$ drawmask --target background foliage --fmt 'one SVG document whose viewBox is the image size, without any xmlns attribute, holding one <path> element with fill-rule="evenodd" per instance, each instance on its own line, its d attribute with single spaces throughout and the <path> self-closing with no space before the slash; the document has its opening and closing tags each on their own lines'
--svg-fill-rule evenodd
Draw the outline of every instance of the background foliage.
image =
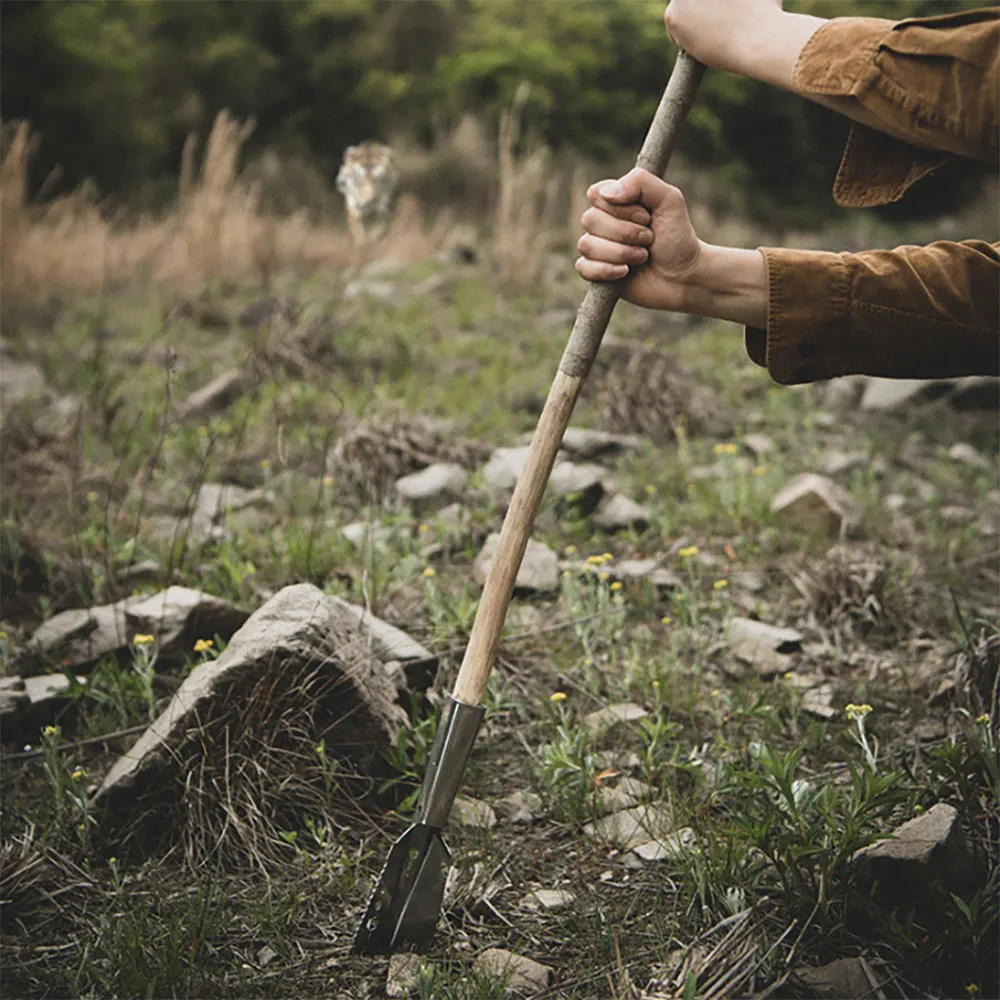
<svg viewBox="0 0 1000 1000">
<path fill-rule="evenodd" d="M 172 195 L 185 136 L 193 130 L 204 137 L 220 108 L 258 122 L 249 153 L 271 146 L 312 160 L 328 177 L 335 170 L 345 144 L 370 137 L 399 138 L 426 144 L 471 112 L 491 127 L 527 81 L 526 118 L 534 133 L 556 149 L 611 162 L 637 148 L 674 58 L 663 31 L 661 0 L 530 2 L 526 0 L 289 0 L 279 3 L 235 3 L 228 0 L 1 0 L 0 114 L 5 122 L 27 118 L 41 135 L 30 186 L 57 194 L 92 178 L 101 194 L 124 196 L 132 206 L 155 207 Z M 832 206 L 828 193 L 846 128 L 835 116 L 790 95 L 718 72 L 708 77 L 684 139 L 683 152 L 694 165 L 716 168 L 731 192 L 761 195 L 750 208 L 779 205 L 792 213 Z M 901 17 L 942 13 L 960 5 L 922 0 L 813 2 L 795 4 L 796 9 L 823 14 Z"/>
</svg>

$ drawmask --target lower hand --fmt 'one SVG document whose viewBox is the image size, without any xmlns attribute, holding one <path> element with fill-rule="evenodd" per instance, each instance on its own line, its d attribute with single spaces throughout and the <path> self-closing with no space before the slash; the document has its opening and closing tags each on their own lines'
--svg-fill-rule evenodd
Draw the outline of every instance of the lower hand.
<svg viewBox="0 0 1000 1000">
<path fill-rule="evenodd" d="M 682 192 L 646 170 L 635 168 L 617 181 L 605 180 L 592 185 L 586 193 L 591 205 L 580 219 L 586 231 L 577 244 L 581 256 L 574 265 L 581 276 L 590 281 L 611 281 L 623 279 L 622 298 L 636 305 L 651 309 L 686 311 L 688 289 L 702 254 L 703 245 L 694 232 Z"/>
</svg>

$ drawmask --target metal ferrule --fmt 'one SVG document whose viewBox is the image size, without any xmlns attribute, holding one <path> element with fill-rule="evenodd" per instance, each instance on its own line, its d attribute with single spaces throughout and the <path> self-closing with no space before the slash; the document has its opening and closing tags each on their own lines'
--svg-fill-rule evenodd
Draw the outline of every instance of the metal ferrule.
<svg viewBox="0 0 1000 1000">
<path fill-rule="evenodd" d="M 485 707 L 465 703 L 448 696 L 429 761 L 416 812 L 416 822 L 440 830 L 446 823 L 463 777 L 465 768 L 485 711 Z"/>
</svg>

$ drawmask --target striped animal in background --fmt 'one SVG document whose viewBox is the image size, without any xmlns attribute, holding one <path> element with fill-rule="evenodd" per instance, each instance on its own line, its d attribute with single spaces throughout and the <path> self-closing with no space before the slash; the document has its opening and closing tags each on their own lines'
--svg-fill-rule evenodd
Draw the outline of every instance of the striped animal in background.
<svg viewBox="0 0 1000 1000">
<path fill-rule="evenodd" d="M 385 234 L 392 216 L 393 202 L 398 176 L 392 161 L 391 147 L 375 141 L 366 141 L 358 145 L 349 146 L 345 151 L 337 179 L 337 188 L 344 196 L 347 208 L 350 231 L 356 243 L 361 244 L 376 240 Z"/>
</svg>

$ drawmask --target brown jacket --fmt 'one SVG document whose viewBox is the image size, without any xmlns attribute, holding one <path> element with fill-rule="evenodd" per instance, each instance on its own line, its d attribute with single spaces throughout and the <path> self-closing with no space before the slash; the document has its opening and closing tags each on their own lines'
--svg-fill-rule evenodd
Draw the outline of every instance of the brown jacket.
<svg viewBox="0 0 1000 1000">
<path fill-rule="evenodd" d="M 767 264 L 769 294 L 767 329 L 746 328 L 746 347 L 750 358 L 783 384 L 797 384 L 848 374 L 925 378 L 1000 374 L 1000 244 L 971 240 L 852 253 L 762 248 Z M 912 145 L 862 125 L 853 125 L 834 185 L 834 199 L 843 206 L 866 207 L 898 200 L 913 183 L 954 156 L 997 164 L 1000 144 L 1000 10 L 992 8 L 896 22 L 864 17 L 835 18 L 820 28 L 803 48 L 792 81 L 801 92 L 852 98 L 891 130 L 912 140 Z"/>
</svg>

